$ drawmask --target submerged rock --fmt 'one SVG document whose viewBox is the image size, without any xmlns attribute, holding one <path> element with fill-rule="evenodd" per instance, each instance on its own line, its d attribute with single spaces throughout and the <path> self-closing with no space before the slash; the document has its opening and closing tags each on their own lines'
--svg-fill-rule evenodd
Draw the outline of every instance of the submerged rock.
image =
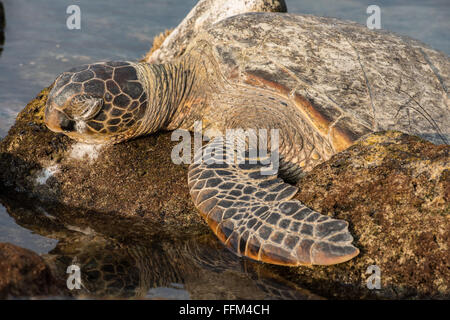
<svg viewBox="0 0 450 320">
<path fill-rule="evenodd" d="M 18 247 L 8 243 L 0 243 L 0 299 L 4 299 L 12 297 L 46 296 L 57 295 L 60 291 L 56 284 L 57 282 L 54 278 L 49 268 L 41 257 L 32 251 Z"/>
</svg>

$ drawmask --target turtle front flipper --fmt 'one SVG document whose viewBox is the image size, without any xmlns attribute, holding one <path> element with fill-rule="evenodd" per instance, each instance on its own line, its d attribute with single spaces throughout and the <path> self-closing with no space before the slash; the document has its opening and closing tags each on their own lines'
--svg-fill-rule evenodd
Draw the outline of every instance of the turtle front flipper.
<svg viewBox="0 0 450 320">
<path fill-rule="evenodd" d="M 256 260 L 274 264 L 291 266 L 302 265 L 330 265 L 344 262 L 358 255 L 359 250 L 352 245 L 353 238 L 348 230 L 348 225 L 346 221 L 330 218 L 310 209 L 297 200 L 291 200 L 298 188 L 286 183 L 275 175 L 266 175 L 260 170 L 265 166 L 259 161 L 253 164 L 224 161 L 224 156 L 229 150 L 222 137 L 216 137 L 196 154 L 196 161 L 189 167 L 188 182 L 191 195 L 196 206 L 218 238 L 230 249 L 238 255 L 243 255 Z M 200 155 L 204 156 L 202 161 L 198 161 Z"/>
</svg>

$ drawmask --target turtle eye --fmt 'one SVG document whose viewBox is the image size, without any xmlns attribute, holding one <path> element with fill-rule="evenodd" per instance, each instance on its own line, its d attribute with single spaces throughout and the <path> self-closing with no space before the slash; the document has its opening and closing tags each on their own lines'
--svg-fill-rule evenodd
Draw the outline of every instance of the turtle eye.
<svg viewBox="0 0 450 320">
<path fill-rule="evenodd" d="M 102 98 L 97 97 L 85 94 L 74 97 L 71 102 L 72 116 L 73 114 L 74 119 L 88 120 L 96 116 L 99 112 L 104 103 Z"/>
</svg>

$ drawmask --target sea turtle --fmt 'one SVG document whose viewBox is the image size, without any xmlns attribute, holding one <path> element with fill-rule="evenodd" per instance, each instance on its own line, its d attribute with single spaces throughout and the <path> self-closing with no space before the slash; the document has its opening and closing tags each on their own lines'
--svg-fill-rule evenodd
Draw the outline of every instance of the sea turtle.
<svg viewBox="0 0 450 320">
<path fill-rule="evenodd" d="M 198 33 L 180 57 L 166 64 L 151 64 L 143 62 L 103 62 L 81 66 L 62 73 L 55 81 L 46 105 L 45 122 L 49 129 L 86 143 L 111 144 L 163 130 L 185 129 L 191 131 L 201 129 L 211 139 L 202 150 L 208 161 L 190 164 L 188 182 L 194 203 L 219 239 L 236 254 L 269 263 L 292 266 L 303 265 L 328 265 L 344 262 L 358 255 L 359 250 L 353 245 L 347 222 L 323 215 L 292 199 L 298 188 L 285 181 L 293 181 L 310 169 L 350 146 L 359 138 L 371 132 L 393 129 L 421 136 L 436 143 L 448 143 L 450 136 L 450 115 L 448 107 L 449 61 L 447 56 L 420 43 L 388 32 L 371 30 L 355 23 L 311 16 L 282 13 L 247 13 L 227 18 Z M 263 156 L 255 158 L 251 148 L 255 146 L 247 139 L 245 163 L 234 161 L 220 161 L 222 153 L 237 149 L 224 134 L 226 129 L 279 129 L 279 149 L 270 149 L 272 156 L 277 151 L 280 157 L 280 168 L 277 174 L 268 175 L 263 169 L 270 166 Z M 195 122 L 202 120 L 202 127 L 195 126 Z"/>
</svg>

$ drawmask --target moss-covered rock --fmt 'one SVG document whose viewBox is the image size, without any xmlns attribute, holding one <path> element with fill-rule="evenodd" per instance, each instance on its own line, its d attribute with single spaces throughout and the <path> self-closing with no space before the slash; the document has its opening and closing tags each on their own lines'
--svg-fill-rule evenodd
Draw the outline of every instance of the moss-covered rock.
<svg viewBox="0 0 450 320">
<path fill-rule="evenodd" d="M 43 111 L 49 88 L 42 91 L 18 116 L 15 124 L 0 144 L 0 180 L 3 187 L 27 193 L 43 201 L 80 209 L 93 210 L 100 214 L 112 213 L 119 217 L 138 217 L 144 220 L 147 225 L 154 225 L 175 232 L 182 231 L 203 232 L 207 230 L 206 225 L 196 212 L 190 198 L 187 186 L 187 167 L 174 164 L 171 160 L 170 153 L 175 142 L 170 141 L 170 133 L 156 134 L 100 150 L 75 143 L 63 134 L 55 134 L 48 130 L 43 122 Z M 99 153 L 94 160 L 94 153 Z"/>
<path fill-rule="evenodd" d="M 297 268 L 296 275 L 298 280 L 338 296 L 402 298 L 417 298 L 450 297 L 449 247 L 450 241 L 450 145 L 435 145 L 416 137 L 396 132 L 386 132 L 373 134 L 314 169 L 298 183 L 300 191 L 295 197 L 317 211 L 351 222 L 350 230 L 355 238 L 355 244 L 361 251 L 360 255 L 347 263 L 329 267 Z M 381 290 L 367 290 L 366 281 L 372 274 L 365 272 L 370 265 L 377 265 L 381 272 Z M 330 280 L 335 282 L 334 289 L 330 289 Z"/>
</svg>

